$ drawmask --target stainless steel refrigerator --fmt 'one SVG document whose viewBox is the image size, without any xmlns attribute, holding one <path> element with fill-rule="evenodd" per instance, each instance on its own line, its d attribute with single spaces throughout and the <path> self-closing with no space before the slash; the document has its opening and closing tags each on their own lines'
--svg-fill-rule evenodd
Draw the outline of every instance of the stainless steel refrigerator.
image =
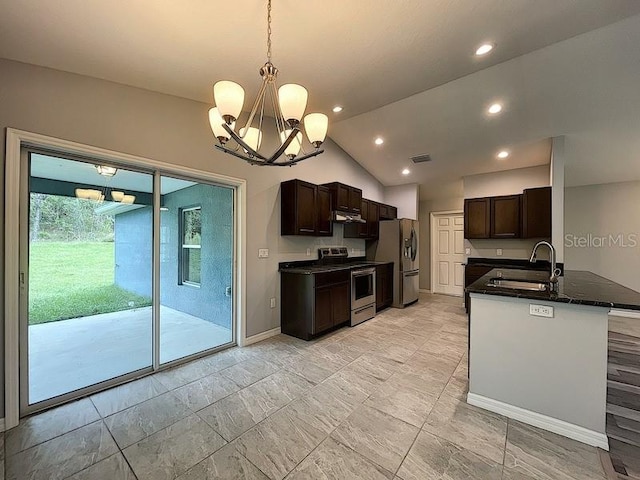
<svg viewBox="0 0 640 480">
<path fill-rule="evenodd" d="M 374 257 L 374 261 L 394 262 L 394 288 L 393 307 L 401 308 L 418 300 L 419 286 L 418 221 L 409 219 L 380 220 L 379 235 Z"/>
</svg>

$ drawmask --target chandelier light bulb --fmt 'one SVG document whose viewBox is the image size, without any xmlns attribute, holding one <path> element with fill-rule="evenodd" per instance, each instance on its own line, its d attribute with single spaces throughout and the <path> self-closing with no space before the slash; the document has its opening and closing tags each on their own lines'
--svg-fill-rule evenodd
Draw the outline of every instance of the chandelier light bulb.
<svg viewBox="0 0 640 480">
<path fill-rule="evenodd" d="M 125 195 L 124 192 L 120 191 L 111 191 L 111 196 L 114 201 L 118 202 L 122 202 L 123 199 Z"/>
<path fill-rule="evenodd" d="M 304 125 L 306 134 L 309 141 L 315 148 L 318 148 L 325 140 L 328 128 L 328 119 L 327 115 L 320 113 L 310 113 L 304 117 Z"/>
<path fill-rule="evenodd" d="M 308 93 L 304 87 L 296 84 L 284 84 L 278 90 L 278 95 L 280 107 L 284 118 L 289 124 L 292 127 L 298 125 L 304 114 L 307 105 Z"/>
<path fill-rule="evenodd" d="M 302 133 L 299 132 L 294 138 L 286 149 L 284 153 L 291 159 L 298 155 L 300 151 L 303 138 L 302 137 Z M 288 129 L 280 133 L 281 143 L 283 144 L 291 134 L 292 130 Z"/>
<path fill-rule="evenodd" d="M 214 100 L 219 113 L 222 119 L 230 126 L 239 116 L 242 110 L 244 102 L 244 97 L 245 93 L 243 88 L 235 82 L 223 80 L 218 82 L 214 85 Z"/>
<path fill-rule="evenodd" d="M 209 110 L 209 118 L 210 126 L 214 134 L 221 144 L 225 144 L 230 138 L 229 134 L 223 127 L 223 123 L 225 123 L 217 107 L 214 107 Z M 233 130 L 235 125 L 235 121 L 230 125 Z"/>
<path fill-rule="evenodd" d="M 240 131 L 240 136 L 249 147 L 256 151 L 260 148 L 262 137 L 262 132 L 258 128 L 252 127 L 247 128 L 249 129 L 241 128 Z"/>
</svg>

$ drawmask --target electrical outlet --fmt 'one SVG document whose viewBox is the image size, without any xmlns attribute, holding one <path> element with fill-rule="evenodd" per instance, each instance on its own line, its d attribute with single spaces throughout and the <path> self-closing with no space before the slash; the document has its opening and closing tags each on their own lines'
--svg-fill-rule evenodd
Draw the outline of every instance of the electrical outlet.
<svg viewBox="0 0 640 480">
<path fill-rule="evenodd" d="M 530 304 L 530 315 L 535 316 L 545 317 L 552 318 L 554 317 L 553 308 L 554 307 L 542 305 Z"/>
<path fill-rule="evenodd" d="M 503 249 L 498 248 L 497 250 L 496 248 L 496 255 L 498 256 L 502 256 L 503 254 Z"/>
<path fill-rule="evenodd" d="M 276 307 L 276 298 L 274 297 L 273 296 L 270 300 L 270 308 L 272 308 L 272 309 Z"/>
<path fill-rule="evenodd" d="M 352 255 L 355 254 L 355 248 L 353 248 L 352 247 L 351 252 Z"/>
<path fill-rule="evenodd" d="M 258 258 L 268 258 L 269 256 L 269 249 L 265 249 L 259 249 L 258 252 Z"/>
<path fill-rule="evenodd" d="M 466 248 L 465 250 L 465 254 L 468 255 L 470 255 L 471 251 L 470 248 Z"/>
<path fill-rule="evenodd" d="M 309 248 L 306 249 L 306 254 L 307 256 L 311 256 L 311 249 Z"/>
</svg>

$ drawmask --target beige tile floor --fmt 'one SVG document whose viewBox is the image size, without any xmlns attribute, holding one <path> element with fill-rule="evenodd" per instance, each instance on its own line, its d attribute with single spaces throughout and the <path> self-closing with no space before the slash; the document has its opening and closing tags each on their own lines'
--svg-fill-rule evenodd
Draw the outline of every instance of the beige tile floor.
<svg viewBox="0 0 640 480">
<path fill-rule="evenodd" d="M 391 309 L 354 328 L 345 328 L 311 343 L 282 335 L 243 349 L 234 348 L 139 380 L 23 420 L 20 426 L 4 434 L 4 455 L 7 479 L 141 480 L 270 479 L 390 479 L 394 480 L 459 479 L 575 479 L 605 479 L 596 449 L 467 405 L 464 401 L 467 387 L 467 324 L 458 298 L 423 295 L 418 304 L 403 310 Z"/>
</svg>

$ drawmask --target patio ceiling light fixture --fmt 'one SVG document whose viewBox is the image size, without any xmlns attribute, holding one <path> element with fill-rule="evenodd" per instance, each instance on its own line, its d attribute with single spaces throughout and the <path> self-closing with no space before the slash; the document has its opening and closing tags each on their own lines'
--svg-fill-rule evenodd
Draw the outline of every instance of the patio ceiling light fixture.
<svg viewBox="0 0 640 480">
<path fill-rule="evenodd" d="M 236 121 L 242 111 L 244 100 L 244 89 L 237 83 L 225 80 L 219 81 L 213 86 L 215 106 L 209 110 L 209 120 L 211 128 L 219 143 L 217 149 L 246 161 L 253 165 L 270 166 L 291 166 L 303 160 L 324 153 L 319 148 L 326 136 L 328 125 L 328 117 L 321 113 L 309 113 L 303 118 L 307 103 L 308 92 L 304 87 L 296 84 L 285 84 L 278 89 L 276 83 L 278 69 L 271 63 L 271 0 L 267 2 L 267 61 L 259 71 L 262 78 L 262 83 L 245 125 L 236 132 Z M 259 152 L 263 137 L 263 123 L 265 115 L 265 104 L 269 104 L 272 109 L 276 128 L 278 135 L 277 143 L 279 147 L 271 156 L 267 157 Z M 309 153 L 305 152 L 303 145 L 302 124 L 309 142 L 315 149 Z M 228 148 L 227 143 L 232 138 L 236 144 L 235 148 Z M 285 154 L 283 161 L 278 160 Z"/>
<path fill-rule="evenodd" d="M 96 165 L 97 172 L 101 175 L 107 177 L 112 177 L 117 173 L 118 169 L 114 167 L 110 166 L 100 165 Z"/>
</svg>

